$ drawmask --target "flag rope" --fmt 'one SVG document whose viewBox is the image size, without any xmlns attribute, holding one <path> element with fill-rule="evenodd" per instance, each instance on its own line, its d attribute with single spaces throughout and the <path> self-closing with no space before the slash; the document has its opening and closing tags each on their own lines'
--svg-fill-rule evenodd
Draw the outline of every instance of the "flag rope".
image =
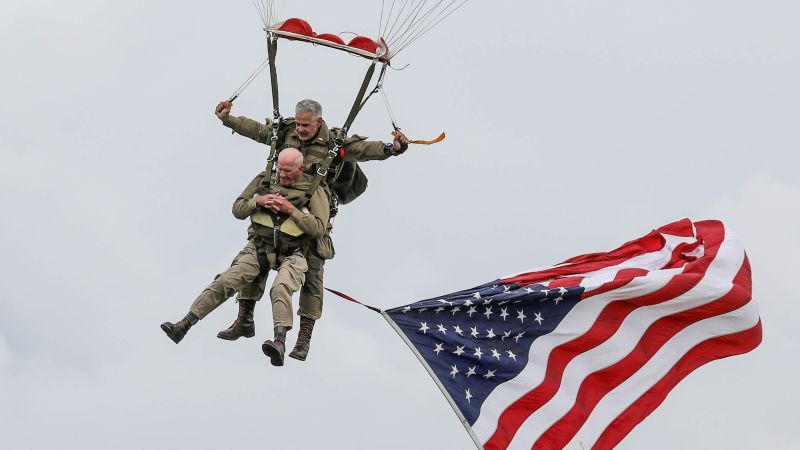
<svg viewBox="0 0 800 450">
<path fill-rule="evenodd" d="M 378 308 L 371 306 L 365 304 L 344 293 L 325 287 L 324 289 L 346 300 L 363 306 L 371 310 L 379 313 L 384 318 L 412 352 L 425 369 L 443 395 L 446 399 L 468 433 L 471 439 L 478 449 L 482 450 L 483 448 L 479 440 L 471 428 L 469 423 L 457 406 L 454 401 L 428 364 L 402 331 L 386 312 Z"/>
<path fill-rule="evenodd" d="M 360 305 L 380 314 L 384 314 L 382 309 L 368 305 L 361 302 L 348 295 L 338 291 L 325 287 L 324 289 L 344 299 Z"/>
</svg>

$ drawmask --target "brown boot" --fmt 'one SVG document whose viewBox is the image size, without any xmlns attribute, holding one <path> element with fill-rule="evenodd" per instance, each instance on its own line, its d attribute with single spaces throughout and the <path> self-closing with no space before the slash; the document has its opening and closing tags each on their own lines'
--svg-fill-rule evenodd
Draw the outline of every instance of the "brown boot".
<svg viewBox="0 0 800 450">
<path fill-rule="evenodd" d="M 265 355 L 269 357 L 273 366 L 282 366 L 284 362 L 285 343 L 287 328 L 279 325 L 275 327 L 275 336 L 273 341 L 267 340 L 262 344 L 262 350 Z"/>
<path fill-rule="evenodd" d="M 197 316 L 190 311 L 184 318 L 175 323 L 166 322 L 161 324 L 161 328 L 167 335 L 171 339 L 177 344 L 182 340 L 190 328 L 199 320 Z"/>
<path fill-rule="evenodd" d="M 238 316 L 229 328 L 218 333 L 217 337 L 221 339 L 230 340 L 235 340 L 241 337 L 249 338 L 255 336 L 255 330 L 253 314 L 256 302 L 255 300 L 246 300 L 240 299 Z"/>
<path fill-rule="evenodd" d="M 300 326 L 296 343 L 292 351 L 289 356 L 295 359 L 303 361 L 306 360 L 309 351 L 311 338 L 315 321 L 315 320 L 301 315 Z"/>
</svg>

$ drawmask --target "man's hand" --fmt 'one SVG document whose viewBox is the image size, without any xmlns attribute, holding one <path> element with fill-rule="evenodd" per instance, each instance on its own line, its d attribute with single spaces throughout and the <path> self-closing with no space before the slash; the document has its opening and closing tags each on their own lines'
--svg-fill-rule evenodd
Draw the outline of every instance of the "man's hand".
<svg viewBox="0 0 800 450">
<path fill-rule="evenodd" d="M 402 153 L 408 149 L 409 141 L 407 137 L 400 131 L 397 130 L 390 133 L 394 136 L 393 145 L 394 152 L 399 154 Z"/>
<path fill-rule="evenodd" d="M 215 109 L 215 114 L 221 121 L 228 117 L 232 109 L 233 103 L 229 101 L 221 101 Z"/>
<path fill-rule="evenodd" d="M 269 209 L 277 213 L 292 214 L 295 208 L 293 204 L 280 195 L 274 194 L 261 195 L 256 200 L 256 204 L 262 208 Z"/>
</svg>

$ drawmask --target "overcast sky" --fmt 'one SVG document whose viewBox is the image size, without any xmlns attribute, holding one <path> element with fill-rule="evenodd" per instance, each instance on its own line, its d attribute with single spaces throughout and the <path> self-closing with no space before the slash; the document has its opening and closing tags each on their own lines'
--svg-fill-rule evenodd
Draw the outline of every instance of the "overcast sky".
<svg viewBox="0 0 800 450">
<path fill-rule="evenodd" d="M 234 318 L 237 304 L 229 301 L 195 327 L 178 347 L 165 337 L 158 324 L 182 318 L 195 297 L 244 245 L 246 224 L 232 218 L 229 205 L 264 164 L 266 148 L 229 132 L 212 113 L 265 57 L 263 27 L 251 2 L 51 0 L 0 1 L 0 209 L 0 449 L 320 448 L 457 450 L 473 448 L 471 440 L 423 368 L 379 315 L 329 296 L 316 330 L 309 360 L 272 368 L 259 347 L 272 331 L 266 302 L 257 308 L 257 337 L 229 343 L 215 338 Z M 753 267 L 753 295 L 760 307 L 765 339 L 756 351 L 703 366 L 680 383 L 661 406 L 619 445 L 619 449 L 800 449 L 796 405 L 800 403 L 795 254 L 800 254 L 800 88 L 800 4 L 790 0 L 472 1 L 399 56 L 384 85 L 400 125 L 413 138 L 426 139 L 447 131 L 444 143 L 410 150 L 403 157 L 363 165 L 371 184 L 365 196 L 342 209 L 333 234 L 338 256 L 326 266 L 326 285 L 385 309 L 480 284 L 502 275 L 557 262 L 579 254 L 610 249 L 678 218 L 721 219 L 742 237 Z M 331 125 L 343 122 L 368 63 L 362 59 L 297 43 L 281 42 L 278 54 L 282 109 L 287 114 L 300 97 L 318 98 Z M 317 31 L 353 31 L 374 37 L 379 27 L 380 1 L 286 1 L 285 15 L 307 18 Z M 265 73 L 237 100 L 233 113 L 262 119 L 272 113 Z M 387 139 L 392 128 L 380 99 L 373 99 L 351 129 L 375 139 Z"/>
</svg>

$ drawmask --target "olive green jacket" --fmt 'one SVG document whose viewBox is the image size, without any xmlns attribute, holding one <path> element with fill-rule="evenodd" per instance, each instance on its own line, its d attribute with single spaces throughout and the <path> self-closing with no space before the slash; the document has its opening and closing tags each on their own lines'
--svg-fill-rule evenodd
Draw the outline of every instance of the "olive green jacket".
<svg viewBox="0 0 800 450">
<path fill-rule="evenodd" d="M 279 144 L 278 151 L 290 147 L 299 149 L 304 154 L 304 165 L 308 173 L 315 164 L 321 164 L 326 158 L 329 147 L 329 139 L 332 139 L 331 132 L 324 121 L 314 139 L 304 142 L 300 140 L 293 126 L 293 118 L 288 118 L 283 123 L 286 128 L 285 141 Z M 367 141 L 365 137 L 354 135 L 344 141 L 344 155 L 343 160 L 347 162 L 358 162 L 376 160 L 384 160 L 397 154 L 393 148 L 387 153 L 384 149 L 384 143 L 380 141 Z M 234 132 L 270 146 L 272 135 L 272 121 L 268 120 L 263 123 L 241 116 L 229 116 L 222 120 L 223 124 Z"/>
<path fill-rule="evenodd" d="M 277 193 L 287 198 L 295 207 L 290 217 L 308 238 L 319 238 L 325 234 L 329 216 L 329 201 L 322 187 L 318 187 L 310 199 L 306 202 L 305 193 L 311 181 L 308 175 L 303 174 L 291 188 L 284 188 L 275 184 L 265 191 L 266 171 L 262 171 L 249 183 L 245 189 L 234 202 L 232 210 L 234 216 L 238 219 L 243 220 L 249 218 L 255 211 L 262 209 L 256 205 L 257 196 L 268 193 Z M 302 206 L 307 206 L 308 212 L 302 210 Z"/>
</svg>

